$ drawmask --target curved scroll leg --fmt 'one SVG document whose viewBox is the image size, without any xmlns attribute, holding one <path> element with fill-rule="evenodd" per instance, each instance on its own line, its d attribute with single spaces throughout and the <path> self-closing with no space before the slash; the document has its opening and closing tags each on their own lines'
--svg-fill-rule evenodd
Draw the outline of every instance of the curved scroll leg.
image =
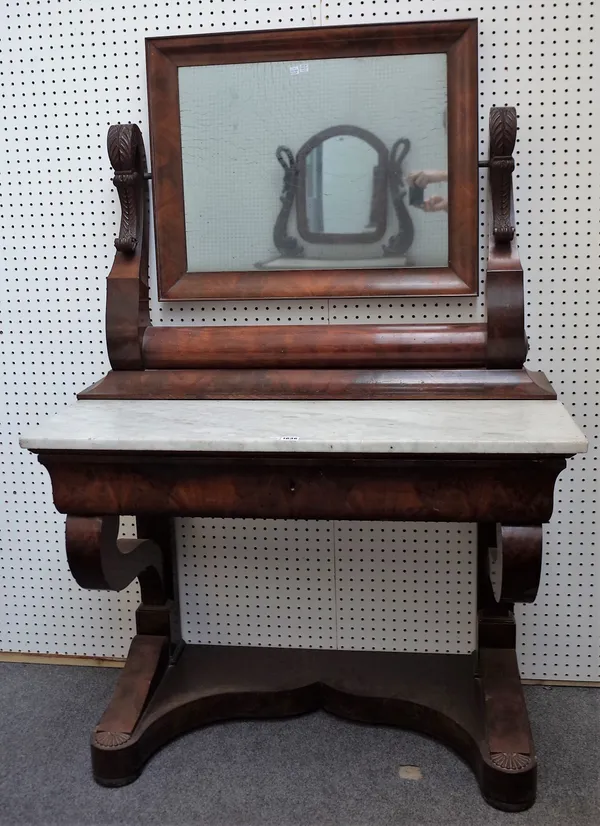
<svg viewBox="0 0 600 826">
<path fill-rule="evenodd" d="M 478 575 L 478 675 L 480 679 L 484 718 L 483 762 L 480 783 L 484 797 L 492 806 L 509 811 L 525 810 L 535 802 L 537 762 L 519 673 L 515 649 L 514 602 L 533 602 L 539 584 L 542 553 L 542 526 L 513 527 L 501 525 L 478 525 L 479 570 Z"/>
<path fill-rule="evenodd" d="M 179 625 L 172 551 L 173 545 L 171 520 L 147 517 L 137 519 L 138 532 L 150 537 L 146 539 L 118 539 L 119 516 L 98 517 L 68 516 L 66 524 L 66 547 L 70 569 L 77 582 L 84 588 L 121 591 L 135 579 L 139 579 L 142 602 L 136 613 L 137 634 L 132 641 L 125 667 L 119 679 L 110 703 L 93 733 L 91 746 L 94 777 L 104 785 L 122 785 L 135 779 L 139 772 L 123 752 L 114 751 L 129 741 L 139 720 L 168 667 L 170 655 L 179 641 Z"/>
<path fill-rule="evenodd" d="M 497 564 L 499 569 L 496 578 L 494 595 L 497 602 L 508 604 L 533 602 L 536 597 L 541 575 L 543 532 L 542 525 L 513 527 L 497 525 L 495 546 L 492 550 L 493 563 Z"/>
<path fill-rule="evenodd" d="M 163 581 L 163 554 L 161 549 L 153 540 L 139 539 L 118 539 L 119 517 L 111 515 L 98 517 L 66 516 L 66 545 L 68 562 L 73 576 L 82 588 L 121 591 L 135 579 L 139 577 L 143 603 L 160 605 L 165 602 L 166 596 Z"/>
</svg>

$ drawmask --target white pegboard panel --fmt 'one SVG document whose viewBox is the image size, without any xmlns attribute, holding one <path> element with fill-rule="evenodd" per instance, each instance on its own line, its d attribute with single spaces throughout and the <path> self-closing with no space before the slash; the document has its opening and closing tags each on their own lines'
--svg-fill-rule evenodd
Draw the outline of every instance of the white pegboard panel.
<svg viewBox="0 0 600 826">
<path fill-rule="evenodd" d="M 476 557 L 473 526 L 440 523 L 425 525 L 414 523 L 344 521 L 336 523 L 335 538 L 337 639 L 339 648 L 367 650 L 412 651 L 438 653 L 468 653 L 475 648 L 474 591 Z"/>
<path fill-rule="evenodd" d="M 336 648 L 334 527 L 330 522 L 315 520 L 199 519 L 180 521 L 178 536 L 182 633 L 187 642 L 198 643 L 314 648 Z"/>
<path fill-rule="evenodd" d="M 178 536 L 183 635 L 189 643 L 317 648 L 337 648 L 468 653 L 474 648 L 473 593 L 475 569 L 474 526 L 435 524 L 341 521 L 201 519 L 180 521 Z"/>
<path fill-rule="evenodd" d="M 516 195 L 520 246 L 526 273 L 531 367 L 544 369 L 591 441 L 590 454 L 572 461 L 558 482 L 554 520 L 547 531 L 543 578 L 537 602 L 521 611 L 520 658 L 524 676 L 550 679 L 599 680 L 598 591 L 593 556 L 596 529 L 598 345 L 598 167 L 591 164 L 599 114 L 594 95 L 599 80 L 594 57 L 595 4 L 591 0 L 554 2 L 436 2 L 432 0 L 343 0 L 270 5 L 264 0 L 213 0 L 209 3 L 133 1 L 117 8 L 104 2 L 8 0 L 0 11 L 2 135 L 0 146 L 0 272 L 3 282 L 0 321 L 3 396 L 0 402 L 2 513 L 0 517 L 0 585 L 6 612 L 0 622 L 0 650 L 123 656 L 133 632 L 132 613 L 138 593 L 100 594 L 79 589 L 69 574 L 63 548 L 63 519 L 53 511 L 49 481 L 33 457 L 17 448 L 18 433 L 71 400 L 77 391 L 101 377 L 107 368 L 103 331 L 105 277 L 110 265 L 118 213 L 104 141 L 109 123 L 130 120 L 139 123 L 148 141 L 143 40 L 148 36 L 210 31 L 478 17 L 480 25 L 480 158 L 487 153 L 487 113 L 491 105 L 516 104 L 519 116 Z M 471 648 L 473 636 L 473 558 L 470 528 L 447 528 L 437 554 L 430 551 L 434 526 L 404 525 L 411 542 L 398 542 L 397 526 L 353 523 L 187 520 L 179 524 L 185 628 L 189 639 L 267 644 L 462 651 Z M 276 324 L 440 320 L 467 321 L 482 318 L 483 300 L 451 299 L 214 302 L 158 305 L 154 278 L 152 312 L 156 324 Z M 231 566 L 238 564 L 240 537 L 257 545 L 251 568 L 253 601 L 224 586 Z M 409 592 L 416 622 L 391 614 L 393 588 Z M 365 585 L 362 558 L 381 592 L 366 605 L 348 599 Z M 273 577 L 291 576 L 294 602 L 271 596 Z M 444 628 L 429 619 L 431 599 L 443 602 Z M 314 612 L 314 589 L 320 593 L 320 610 Z M 205 558 L 217 567 L 205 575 Z"/>
</svg>

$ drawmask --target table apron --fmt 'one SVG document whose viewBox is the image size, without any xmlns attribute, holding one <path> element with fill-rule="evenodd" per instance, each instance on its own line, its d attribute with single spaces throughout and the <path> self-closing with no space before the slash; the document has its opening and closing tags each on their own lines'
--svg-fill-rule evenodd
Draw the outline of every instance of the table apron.
<svg viewBox="0 0 600 826">
<path fill-rule="evenodd" d="M 552 512 L 554 484 L 566 461 L 562 457 L 536 458 L 403 458 L 357 461 L 338 459 L 314 462 L 244 457 L 224 460 L 190 457 L 88 458 L 48 453 L 39 456 L 51 475 L 55 505 L 60 512 L 77 515 L 100 515 L 104 514 L 276 518 L 349 519 L 478 522 L 503 522 L 507 524 L 537 524 L 548 521 Z"/>
</svg>

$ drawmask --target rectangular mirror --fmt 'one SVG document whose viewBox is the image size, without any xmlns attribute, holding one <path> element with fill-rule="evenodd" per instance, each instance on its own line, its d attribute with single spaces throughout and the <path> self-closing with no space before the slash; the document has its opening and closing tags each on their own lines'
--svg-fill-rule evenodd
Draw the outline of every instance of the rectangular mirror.
<svg viewBox="0 0 600 826">
<path fill-rule="evenodd" d="M 153 39 L 147 45 L 154 200 L 160 298 L 175 299 L 330 296 L 475 294 L 477 286 L 477 178 L 476 21 L 405 24 Z"/>
</svg>

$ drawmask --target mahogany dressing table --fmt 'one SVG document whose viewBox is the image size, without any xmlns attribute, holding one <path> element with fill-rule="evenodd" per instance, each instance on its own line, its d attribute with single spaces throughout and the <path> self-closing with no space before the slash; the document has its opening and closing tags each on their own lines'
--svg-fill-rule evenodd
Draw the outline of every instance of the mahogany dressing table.
<svg viewBox="0 0 600 826">
<path fill-rule="evenodd" d="M 114 264 L 108 278 L 106 326 L 111 372 L 63 412 L 22 437 L 21 445 L 36 453 L 51 476 L 55 507 L 66 516 L 66 549 L 71 572 L 82 588 L 121 590 L 138 577 L 142 601 L 136 613 L 136 633 L 111 703 L 91 735 L 93 776 L 104 786 L 133 782 L 153 753 L 172 738 L 206 723 L 231 718 L 284 716 L 322 708 L 349 719 L 402 726 L 429 734 L 454 748 L 473 768 L 486 801 L 511 812 L 529 807 L 535 799 L 536 761 L 515 652 L 514 603 L 534 601 L 541 573 L 543 524 L 552 516 L 554 483 L 571 455 L 586 450 L 586 442 L 543 375 L 525 370 L 523 273 L 516 249 L 512 200 L 512 175 L 517 116 L 512 108 L 491 109 L 488 168 L 492 206 L 485 286 L 487 320 L 477 323 L 198 327 L 161 327 L 150 324 L 148 278 L 148 181 L 152 177 L 161 298 L 166 300 L 334 295 L 473 295 L 477 288 L 478 159 L 477 150 L 476 23 L 454 22 L 170 38 L 147 42 L 153 171 L 148 175 L 140 130 L 132 124 L 111 127 L 107 143 L 123 214 Z M 303 158 L 277 150 L 285 179 L 273 237 L 278 257 L 243 271 L 193 272 L 187 267 L 181 156 L 185 139 L 183 107 L 179 114 L 177 80 L 183 67 L 212 68 L 263 61 L 313 61 L 387 55 L 444 55 L 448 71 L 448 259 L 443 266 L 410 261 L 424 197 L 414 182 L 410 194 L 404 161 L 407 137 L 374 168 L 368 245 L 386 209 L 399 226 L 370 267 L 357 252 L 343 267 L 344 239 L 320 270 L 289 229 L 300 177 L 321 169 L 307 158 L 319 141 L 308 142 Z M 392 653 L 184 645 L 180 632 L 173 519 L 186 516 L 445 521 L 476 523 L 478 533 L 477 646 L 472 655 Z M 306 198 L 296 228 L 315 238 L 310 222 L 324 217 Z M 118 539 L 119 516 L 136 515 L 138 540 Z M 336 129 L 328 138 L 361 139 L 359 128 Z M 375 196 L 382 180 L 385 203 Z M 282 268 L 296 257 L 298 269 Z"/>
</svg>

